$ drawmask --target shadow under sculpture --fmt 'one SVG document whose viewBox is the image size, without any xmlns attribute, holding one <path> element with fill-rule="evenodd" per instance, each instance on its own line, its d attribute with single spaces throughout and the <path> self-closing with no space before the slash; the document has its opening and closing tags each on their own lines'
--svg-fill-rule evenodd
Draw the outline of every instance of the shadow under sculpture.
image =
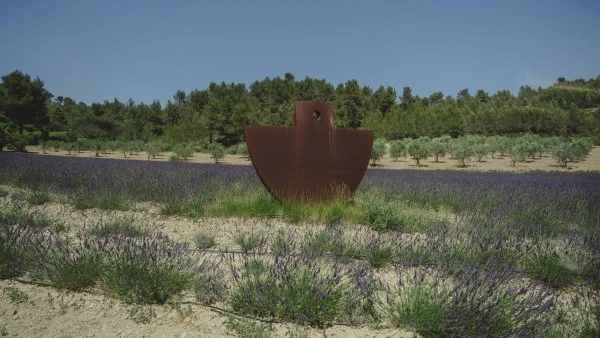
<svg viewBox="0 0 600 338">
<path fill-rule="evenodd" d="M 343 201 L 348 200 L 357 189 L 366 171 L 370 159 L 374 135 L 372 131 L 336 128 L 334 111 L 331 103 L 308 101 L 296 101 L 293 127 L 273 126 L 245 126 L 246 141 L 252 162 L 259 177 L 270 193 L 284 203 L 291 204 L 330 202 L 336 199 Z"/>
</svg>

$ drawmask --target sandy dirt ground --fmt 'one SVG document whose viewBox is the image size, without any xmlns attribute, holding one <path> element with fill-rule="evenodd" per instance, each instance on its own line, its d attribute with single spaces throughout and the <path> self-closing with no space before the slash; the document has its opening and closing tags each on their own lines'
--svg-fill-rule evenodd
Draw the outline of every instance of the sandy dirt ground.
<svg viewBox="0 0 600 338">
<path fill-rule="evenodd" d="M 441 158 L 436 163 L 433 157 L 421 161 L 418 167 L 413 159 L 406 157 L 394 161 L 387 155 L 375 166 L 369 165 L 369 169 L 397 169 L 452 170 L 499 171 L 521 172 L 528 171 L 600 171 L 600 147 L 596 146 L 582 162 L 570 163 L 565 167 L 559 166 L 552 157 L 546 154 L 539 158 L 518 163 L 513 167 L 508 156 L 503 157 L 497 154 L 494 158 L 489 157 L 485 158 L 480 162 L 475 160 L 468 161 L 465 168 L 459 167 L 457 161 L 452 159 L 448 156 Z M 95 157 L 95 152 L 86 151 L 69 155 L 63 151 L 55 152 L 49 149 L 45 155 L 39 147 L 27 147 L 28 151 L 46 156 L 52 155 L 59 156 L 88 157 Z M 219 163 L 239 165 L 251 165 L 251 161 L 238 155 L 228 155 Z M 195 163 L 215 163 L 208 153 L 196 153 L 186 162 Z M 149 160 L 144 152 L 126 156 L 128 159 L 143 160 Z M 123 153 L 100 154 L 100 158 L 108 158 L 123 159 Z M 172 153 L 166 152 L 149 161 L 167 161 Z"/>
</svg>

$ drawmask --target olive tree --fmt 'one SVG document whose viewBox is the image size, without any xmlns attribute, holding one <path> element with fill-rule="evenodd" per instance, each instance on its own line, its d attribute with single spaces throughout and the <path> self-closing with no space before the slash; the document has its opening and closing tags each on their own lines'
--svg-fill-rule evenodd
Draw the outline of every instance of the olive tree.
<svg viewBox="0 0 600 338">
<path fill-rule="evenodd" d="M 385 139 L 381 138 L 377 138 L 373 143 L 371 155 L 372 162 L 372 166 L 376 166 L 376 161 L 381 159 L 385 155 L 387 150 L 386 147 L 386 143 Z"/>
<path fill-rule="evenodd" d="M 430 155 L 430 144 L 429 146 L 430 141 L 429 137 L 421 137 L 416 139 L 411 140 L 408 144 L 407 149 L 408 154 L 416 161 L 417 166 L 421 165 L 420 164 L 420 160 L 427 159 Z"/>
<path fill-rule="evenodd" d="M 439 162 L 439 158 L 445 156 L 449 149 L 449 147 L 448 143 L 445 139 L 441 138 L 433 138 L 429 144 L 431 155 L 435 156 L 434 157 L 434 162 Z"/>
<path fill-rule="evenodd" d="M 464 140 L 458 140 L 453 143 L 451 152 L 452 158 L 458 161 L 460 167 L 466 167 L 466 161 L 470 160 L 475 154 L 474 148 L 471 143 Z"/>
<path fill-rule="evenodd" d="M 191 144 L 187 143 L 177 143 L 173 149 L 174 154 L 180 159 L 184 161 L 185 161 L 194 154 L 194 148 Z"/>
<path fill-rule="evenodd" d="M 405 157 L 407 153 L 406 150 L 406 143 L 401 140 L 394 140 L 390 142 L 390 148 L 389 152 L 391 157 L 393 161 L 397 161 L 399 157 Z"/>
<path fill-rule="evenodd" d="M 222 144 L 218 143 L 212 143 L 208 145 L 208 150 L 215 162 L 216 164 L 221 159 L 225 157 L 226 153 L 226 149 L 225 148 Z"/>
</svg>

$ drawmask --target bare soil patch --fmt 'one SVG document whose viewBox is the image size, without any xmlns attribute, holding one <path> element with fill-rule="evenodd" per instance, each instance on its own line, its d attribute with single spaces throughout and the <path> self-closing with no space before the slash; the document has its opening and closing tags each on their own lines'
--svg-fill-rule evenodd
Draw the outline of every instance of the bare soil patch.
<svg viewBox="0 0 600 338">
<path fill-rule="evenodd" d="M 465 168 L 459 167 L 458 161 L 452 159 L 448 156 L 440 157 L 437 163 L 432 157 L 420 161 L 420 165 L 416 166 L 416 161 L 408 157 L 394 161 L 387 155 L 377 163 L 375 167 L 369 165 L 369 169 L 409 169 L 432 170 L 459 170 L 482 171 L 503 171 L 516 172 L 539 171 L 600 171 L 600 146 L 595 146 L 590 153 L 582 162 L 570 163 L 565 167 L 560 166 L 552 157 L 546 154 L 540 158 L 536 158 L 525 162 L 517 162 L 513 168 L 509 157 L 497 155 L 493 158 L 487 157 L 480 162 L 475 160 L 468 161 Z M 63 151 L 55 152 L 51 150 L 44 154 L 40 147 L 28 146 L 27 150 L 32 153 L 41 154 L 45 156 L 95 157 L 95 152 L 90 151 L 74 152 L 70 155 Z M 168 161 L 172 153 L 166 152 L 153 159 L 148 159 L 146 153 L 137 153 L 127 156 L 127 159 L 153 161 Z M 238 155 L 228 155 L 218 163 L 238 165 L 252 165 L 250 160 Z M 195 153 L 185 162 L 196 163 L 215 163 L 208 153 Z M 122 153 L 103 154 L 98 157 L 102 158 L 125 159 Z"/>
</svg>

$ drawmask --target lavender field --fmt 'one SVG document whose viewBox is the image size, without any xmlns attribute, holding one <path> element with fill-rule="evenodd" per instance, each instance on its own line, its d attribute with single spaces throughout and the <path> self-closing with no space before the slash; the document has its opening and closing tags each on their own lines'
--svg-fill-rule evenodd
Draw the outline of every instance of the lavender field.
<svg viewBox="0 0 600 338">
<path fill-rule="evenodd" d="M 227 325 L 240 335 L 242 323 L 267 335 L 281 335 L 279 324 L 290 323 L 331 330 L 340 325 L 356 328 L 366 325 L 395 332 L 416 332 L 423 336 L 592 336 L 598 334 L 600 273 L 600 174 L 596 172 L 542 172 L 520 173 L 401 170 L 369 170 L 351 202 L 308 206 L 286 206 L 269 197 L 251 166 L 239 166 L 58 157 L 0 152 L 0 278 L 7 280 L 33 281 L 59 288 L 79 291 L 94 288 L 128 304 L 165 304 L 187 294 L 193 295 L 195 305 L 220 308 L 239 316 Z M 106 216 L 79 225 L 80 215 L 89 209 Z M 42 214 L 53 206 L 61 206 L 61 214 Z M 197 227 L 187 232 L 178 226 L 189 223 Z"/>
</svg>

